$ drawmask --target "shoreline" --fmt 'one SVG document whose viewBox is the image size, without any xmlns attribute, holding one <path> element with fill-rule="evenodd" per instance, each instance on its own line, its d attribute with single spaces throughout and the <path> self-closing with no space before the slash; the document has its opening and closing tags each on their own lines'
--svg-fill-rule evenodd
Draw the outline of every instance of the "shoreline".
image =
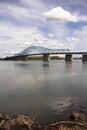
<svg viewBox="0 0 87 130">
<path fill-rule="evenodd" d="M 87 130 L 87 120 L 85 116 L 83 111 L 79 111 L 81 112 L 76 112 L 72 113 L 69 117 L 69 119 L 62 121 L 54 122 L 50 124 L 41 126 L 35 119 L 33 119 L 30 117 L 22 115 L 17 115 L 14 117 L 10 117 L 9 115 L 5 114 L 0 114 L 0 129 L 3 130 Z"/>
</svg>

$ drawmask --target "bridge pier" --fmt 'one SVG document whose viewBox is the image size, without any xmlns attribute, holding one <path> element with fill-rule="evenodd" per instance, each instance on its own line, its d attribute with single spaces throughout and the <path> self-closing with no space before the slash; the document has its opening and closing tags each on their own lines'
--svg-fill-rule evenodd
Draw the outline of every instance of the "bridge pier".
<svg viewBox="0 0 87 130">
<path fill-rule="evenodd" d="M 83 54 L 82 57 L 82 61 L 87 61 L 87 54 Z"/>
<path fill-rule="evenodd" d="M 43 61 L 49 61 L 50 59 L 50 55 L 48 54 L 43 54 Z"/>
<path fill-rule="evenodd" d="M 72 61 L 73 59 L 72 54 L 66 54 L 65 57 L 65 61 Z"/>
</svg>

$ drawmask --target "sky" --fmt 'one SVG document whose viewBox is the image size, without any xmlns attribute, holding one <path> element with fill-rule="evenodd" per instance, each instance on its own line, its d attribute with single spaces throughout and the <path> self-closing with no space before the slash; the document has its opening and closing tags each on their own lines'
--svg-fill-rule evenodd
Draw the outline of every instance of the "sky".
<svg viewBox="0 0 87 130">
<path fill-rule="evenodd" d="M 0 57 L 4 57 L 13 55 L 22 51 L 26 48 L 33 45 L 38 46 L 43 46 L 48 48 L 69 49 L 75 51 L 87 51 L 87 0 L 37 0 L 0 0 Z"/>
</svg>

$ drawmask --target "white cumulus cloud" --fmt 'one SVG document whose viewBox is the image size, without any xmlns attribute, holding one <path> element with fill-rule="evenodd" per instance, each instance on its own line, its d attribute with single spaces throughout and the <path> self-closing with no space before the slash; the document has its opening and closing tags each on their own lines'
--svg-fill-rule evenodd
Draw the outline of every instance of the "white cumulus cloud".
<svg viewBox="0 0 87 130">
<path fill-rule="evenodd" d="M 56 7 L 58 8 L 54 8 L 50 10 L 49 11 L 44 13 L 44 17 L 45 16 L 47 20 L 59 20 L 69 22 L 69 21 L 72 22 L 78 22 L 78 18 L 76 16 L 65 10 L 61 7 Z"/>
<path fill-rule="evenodd" d="M 85 15 L 82 16 L 82 14 L 81 16 L 79 12 L 77 12 L 74 14 L 70 13 L 69 11 L 65 10 L 61 7 L 57 7 L 55 8 L 54 8 L 48 11 L 49 12 L 44 12 L 44 17 L 45 15 L 46 20 L 57 20 L 65 22 L 76 22 L 83 21 L 87 21 L 87 16 Z"/>
</svg>

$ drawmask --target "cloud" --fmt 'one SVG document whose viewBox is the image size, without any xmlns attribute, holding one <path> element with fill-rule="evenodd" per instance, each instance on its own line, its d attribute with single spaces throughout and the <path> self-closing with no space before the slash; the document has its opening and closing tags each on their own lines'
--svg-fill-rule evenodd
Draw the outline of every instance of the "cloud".
<svg viewBox="0 0 87 130">
<path fill-rule="evenodd" d="M 33 0 L 32 2 L 29 0 L 30 1 L 26 0 L 21 0 L 21 5 L 17 4 L 17 1 L 16 4 L 12 3 L 14 4 L 9 4 L 7 1 L 6 3 L 2 2 L 0 4 L 0 20 L 12 22 L 10 23 L 18 25 L 17 24 L 20 26 L 22 25 L 37 24 L 37 20 L 39 22 L 43 21 L 43 14 L 42 16 L 44 8 L 42 4 L 38 2 L 38 0 L 37 1 L 37 2 Z"/>
<path fill-rule="evenodd" d="M 51 38 L 55 37 L 54 36 L 52 33 L 48 33 L 48 36 Z"/>
<path fill-rule="evenodd" d="M 44 39 L 43 35 L 42 35 L 40 30 L 36 27 L 26 26 L 28 27 L 21 27 L 15 26 L 9 23 L 0 23 L 0 55 L 2 52 L 2 56 L 6 56 L 8 52 L 8 55 L 13 53 L 12 52 L 11 50 L 14 50 L 14 54 L 16 51 L 16 53 L 21 51 L 25 48 L 31 46 L 29 45 L 33 45 L 33 42 L 35 45 L 34 41 L 35 43 L 35 38 L 38 38 L 38 41 L 40 41 L 40 39 Z"/>
<path fill-rule="evenodd" d="M 34 17 L 32 13 L 33 12 L 31 12 L 27 9 L 20 6 L 14 5 L 5 4 L 4 6 L 4 4 L 0 4 L 0 16 L 2 16 L 9 17 L 10 15 L 10 19 L 9 19 L 10 21 L 12 17 L 19 21 L 19 20 L 23 20 L 28 19 Z"/>
<path fill-rule="evenodd" d="M 31 45 L 40 45 L 45 47 L 54 48 L 76 48 L 76 46 L 83 47 L 87 46 L 87 26 L 82 26 L 87 23 L 79 23 L 77 28 L 77 22 L 82 21 L 87 21 L 87 16 L 83 15 L 84 16 L 80 15 L 83 14 L 80 9 L 79 7 L 79 11 L 77 9 L 76 11 L 80 12 L 80 13 L 75 12 L 75 10 L 73 11 L 76 13 L 72 13 L 73 10 L 70 8 L 69 7 L 58 4 L 55 5 L 51 4 L 50 6 L 49 2 L 45 2 L 44 4 L 42 0 L 17 0 L 19 1 L 15 0 L 15 2 L 12 2 L 12 0 L 3 0 L 3 2 L 0 1 L 0 55 L 4 55 L 4 56 L 13 54 L 18 53 L 27 47 Z M 48 20 L 54 20 L 50 22 L 47 22 L 45 19 L 44 21 L 43 12 L 45 17 Z M 58 5 L 61 6 L 61 7 L 53 8 Z M 73 23 L 65 24 L 67 23 L 65 22 L 75 22 Z M 65 7 L 67 10 L 63 9 L 62 7 Z M 67 9 L 72 10 L 71 12 L 67 11 L 69 10 Z M 60 22 L 55 22 L 55 20 L 57 20 Z M 77 5 L 78 2 L 74 4 Z M 76 26 L 73 28 L 74 24 Z M 49 3 L 49 7 L 48 5 Z"/>
<path fill-rule="evenodd" d="M 26 26 L 15 26 L 10 23 L 0 23 L 0 55 L 5 56 L 9 56 L 14 54 L 17 53 L 21 52 L 22 50 L 32 45 L 37 45 L 46 47 L 51 48 L 75 48 L 77 45 L 76 40 L 77 42 L 77 35 L 76 38 L 67 36 L 67 38 L 66 35 L 67 30 L 68 32 L 67 28 L 63 29 L 63 33 L 61 32 L 60 31 L 61 29 L 61 25 L 60 28 L 55 31 L 55 33 L 51 31 L 49 31 L 48 36 L 49 34 L 49 38 L 47 35 L 47 37 L 43 35 L 43 31 L 37 28 L 38 27 Z M 61 35 L 61 36 L 58 37 L 62 37 L 61 38 L 59 41 L 59 38 L 56 38 L 54 40 L 55 34 L 56 32 L 57 37 L 61 33 Z M 80 35 L 80 31 L 76 31 L 75 33 Z M 54 30 L 58 27 L 56 26 L 55 26 Z M 64 40 L 64 39 L 66 36 L 66 40 Z M 58 32 L 59 32 L 60 32 L 59 34 Z"/>
<path fill-rule="evenodd" d="M 37 45 L 43 46 L 49 48 L 53 48 L 51 49 L 56 48 L 58 49 L 59 47 L 60 49 L 65 47 L 63 43 L 61 41 L 54 39 L 48 39 L 44 38 L 44 39 L 38 41 L 36 44 Z"/>
<path fill-rule="evenodd" d="M 54 48 L 61 49 L 62 47 L 62 49 L 65 48 L 66 48 L 63 43 L 64 42 L 54 39 L 50 40 L 47 40 L 46 45 L 48 45 L 49 48 Z"/>
<path fill-rule="evenodd" d="M 40 9 L 38 8 L 42 9 L 41 8 L 43 9 L 44 8 L 41 1 L 39 0 L 22 0 L 20 1 L 24 3 L 22 4 L 28 5 L 34 9 Z"/>
<path fill-rule="evenodd" d="M 44 17 L 45 16 L 47 20 L 59 20 L 67 22 L 78 22 L 78 20 L 76 16 L 71 14 L 71 13 L 65 10 L 61 7 L 56 7 L 58 8 L 54 8 L 50 10 L 49 11 L 44 13 Z"/>
<path fill-rule="evenodd" d="M 20 0 L 0 0 L 0 3 L 4 3 L 5 5 L 5 3 L 12 4 L 16 4 L 20 3 Z"/>
<path fill-rule="evenodd" d="M 50 10 L 49 11 L 44 13 L 44 15 L 47 21 L 48 20 L 58 20 L 64 22 L 76 22 L 83 21 L 87 21 L 87 16 L 85 15 L 82 16 L 82 14 L 81 16 L 79 12 L 77 12 L 74 14 L 70 13 L 69 11 L 65 10 L 61 7 L 56 7 L 58 8 L 54 8 Z"/>
<path fill-rule="evenodd" d="M 67 26 L 65 23 L 60 23 L 54 22 L 56 23 L 52 22 L 46 22 L 49 24 L 45 27 L 48 28 L 48 34 L 51 34 L 49 33 L 53 34 L 53 38 L 54 39 L 61 40 L 63 40 L 66 36 L 67 38 L 69 34 L 70 36 L 70 31 L 71 31 Z M 52 39 L 51 37 L 48 38 L 51 38 Z"/>
<path fill-rule="evenodd" d="M 87 39 L 87 25 L 85 25 L 81 27 L 80 28 L 75 30 L 75 35 L 80 38 L 82 38 L 86 37 Z"/>
<path fill-rule="evenodd" d="M 80 42 L 78 38 L 72 37 L 66 37 L 66 40 L 69 42 L 79 43 Z"/>
<path fill-rule="evenodd" d="M 74 49 L 72 50 L 81 51 L 87 51 L 87 25 L 85 25 L 73 31 L 73 36 L 71 36 L 65 37 L 65 42 L 66 44 L 64 45 L 69 46 L 67 47 Z"/>
<path fill-rule="evenodd" d="M 81 28 L 74 31 L 73 32 L 74 37 L 68 34 L 65 33 L 69 31 L 69 34 L 70 32 L 71 31 L 66 28 L 62 31 L 64 31 L 64 33 L 61 33 L 61 39 L 57 38 L 54 39 L 56 33 L 58 35 L 59 35 L 58 32 L 61 32 L 57 29 L 56 32 L 49 31 L 48 35 L 51 36 L 51 37 L 45 36 L 43 34 L 42 30 L 40 30 L 36 27 L 26 26 L 21 27 L 15 26 L 9 23 L 0 23 L 0 56 L 4 57 L 13 55 L 14 54 L 21 52 L 24 49 L 32 45 L 42 46 L 50 48 L 61 48 L 59 49 L 67 48 L 71 49 L 80 48 L 87 48 L 87 26 L 85 26 Z M 55 28 L 57 28 L 58 27 L 56 25 Z M 60 28 L 61 30 L 61 27 Z"/>
<path fill-rule="evenodd" d="M 66 37 L 65 40 L 66 44 L 67 42 L 68 48 L 73 49 L 74 49 L 78 46 L 80 46 L 80 39 L 76 37 Z"/>
<path fill-rule="evenodd" d="M 86 25 L 82 27 L 81 28 L 74 31 L 74 35 L 80 40 L 80 46 L 83 48 L 85 48 L 86 52 L 87 50 L 87 48 L 86 49 L 85 47 L 87 47 L 87 29 L 87 25 Z"/>
</svg>

